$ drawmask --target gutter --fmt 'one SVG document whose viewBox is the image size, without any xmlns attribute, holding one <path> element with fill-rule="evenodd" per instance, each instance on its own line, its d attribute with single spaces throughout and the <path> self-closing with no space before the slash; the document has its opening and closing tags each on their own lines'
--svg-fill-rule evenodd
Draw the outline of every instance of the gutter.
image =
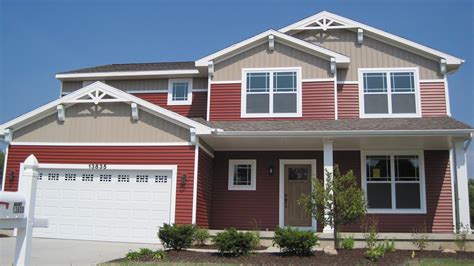
<svg viewBox="0 0 474 266">
<path fill-rule="evenodd" d="M 474 129 L 446 129 L 444 130 L 348 130 L 340 131 L 342 130 L 334 131 L 230 131 L 214 130 L 213 132 L 215 136 L 230 137 L 344 137 L 367 136 L 447 136 L 454 135 L 466 137 L 469 135 L 469 137 L 474 133 Z"/>
</svg>

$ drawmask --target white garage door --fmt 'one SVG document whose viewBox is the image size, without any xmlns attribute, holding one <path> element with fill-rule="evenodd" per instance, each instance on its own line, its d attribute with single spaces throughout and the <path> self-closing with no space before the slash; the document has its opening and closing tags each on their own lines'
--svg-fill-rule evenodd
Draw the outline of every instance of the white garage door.
<svg viewBox="0 0 474 266">
<path fill-rule="evenodd" d="M 143 171 L 137 170 L 102 170 L 68 169 L 39 169 L 40 175 L 38 182 L 36 216 L 50 219 L 49 228 L 34 228 L 34 237 L 131 242 L 154 243 L 159 242 L 157 236 L 158 228 L 164 223 L 170 223 L 174 222 L 171 205 L 172 201 L 172 170 L 164 170 Z"/>
</svg>

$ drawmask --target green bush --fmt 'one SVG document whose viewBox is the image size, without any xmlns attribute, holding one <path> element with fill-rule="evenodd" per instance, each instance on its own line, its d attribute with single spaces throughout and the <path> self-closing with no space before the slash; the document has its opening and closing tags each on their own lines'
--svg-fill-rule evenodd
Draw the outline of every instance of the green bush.
<svg viewBox="0 0 474 266">
<path fill-rule="evenodd" d="M 151 259 L 156 260 L 161 260 L 165 258 L 165 252 L 161 250 L 153 251 L 150 249 L 146 248 L 142 248 L 138 251 L 132 251 L 130 250 L 126 255 L 127 260 L 132 261 L 146 261 Z"/>
<path fill-rule="evenodd" d="M 248 232 L 238 232 L 235 228 L 231 228 L 219 233 L 214 237 L 213 242 L 217 247 L 219 252 L 223 255 L 236 256 L 240 256 L 249 254 L 252 249 L 255 242 L 255 234 Z"/>
<path fill-rule="evenodd" d="M 379 259 L 385 256 L 385 249 L 383 244 L 381 243 L 380 243 L 369 249 L 368 248 L 365 254 L 367 258 L 373 262 L 375 262 Z"/>
<path fill-rule="evenodd" d="M 396 250 L 394 241 L 392 239 L 391 241 L 385 240 L 384 243 L 384 248 L 385 252 L 395 252 Z"/>
<path fill-rule="evenodd" d="M 194 225 L 180 225 L 172 224 L 174 225 L 164 224 L 162 228 L 160 228 L 158 235 L 161 241 L 165 248 L 171 248 L 175 250 L 180 250 L 185 249 L 191 246 L 193 241 L 193 238 L 195 234 L 196 228 Z"/>
<path fill-rule="evenodd" d="M 199 246 L 203 246 L 210 237 L 210 235 L 207 229 L 204 229 L 200 228 L 196 230 L 193 237 L 195 245 Z"/>
<path fill-rule="evenodd" d="M 164 251 L 162 250 L 158 250 L 152 253 L 152 259 L 155 260 L 163 260 L 165 257 L 166 256 Z"/>
<path fill-rule="evenodd" d="M 276 228 L 273 241 L 273 245 L 277 245 L 283 252 L 288 255 L 292 255 L 305 256 L 311 254 L 312 248 L 318 244 L 318 237 L 313 232 L 309 231 L 302 231 L 288 227 L 288 228 Z"/>
<path fill-rule="evenodd" d="M 341 247 L 344 249 L 349 250 L 354 248 L 355 241 L 353 236 L 349 236 L 351 237 L 344 238 L 341 243 Z"/>
<path fill-rule="evenodd" d="M 137 251 L 132 251 L 130 250 L 126 255 L 127 260 L 132 261 L 138 261 L 141 257 L 140 253 Z"/>
</svg>

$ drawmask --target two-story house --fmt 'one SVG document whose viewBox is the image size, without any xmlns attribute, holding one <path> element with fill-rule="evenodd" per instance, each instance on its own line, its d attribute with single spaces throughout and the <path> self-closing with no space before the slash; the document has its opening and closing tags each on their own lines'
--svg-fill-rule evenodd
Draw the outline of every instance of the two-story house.
<svg viewBox="0 0 474 266">
<path fill-rule="evenodd" d="M 195 224 L 210 229 L 228 228 L 251 229 L 257 224 L 263 230 L 272 230 L 279 226 L 290 226 L 330 232 L 330 228 L 311 218 L 297 202 L 301 195 L 311 191 L 312 176 L 321 179 L 337 165 L 342 172 L 353 170 L 366 194 L 369 216 L 377 217 L 380 232 L 409 232 L 426 224 L 429 232 L 452 232 L 462 224 L 470 225 L 467 181 L 466 146 L 474 130 L 451 117 L 447 75 L 458 70 L 464 60 L 329 12 L 321 12 L 279 30 L 269 30 L 195 61 L 187 62 L 105 65 L 60 73 L 55 76 L 61 83 L 61 97 L 54 101 L 0 126 L 0 133 L 8 144 L 3 190 L 16 191 L 26 157 L 33 153 L 40 161 L 36 215 L 50 217 L 50 228 L 35 229 L 35 236 L 55 238 L 143 242 L 157 242 L 156 230 L 163 223 Z M 343 230 L 356 232 L 361 230 L 360 225 L 350 225 Z"/>
</svg>

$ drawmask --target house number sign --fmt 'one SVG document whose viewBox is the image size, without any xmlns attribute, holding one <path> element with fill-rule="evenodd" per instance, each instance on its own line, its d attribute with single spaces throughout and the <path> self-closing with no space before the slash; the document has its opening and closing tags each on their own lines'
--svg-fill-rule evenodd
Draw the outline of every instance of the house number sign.
<svg viewBox="0 0 474 266">
<path fill-rule="evenodd" d="M 96 170 L 106 170 L 107 168 L 107 164 L 89 164 L 89 169 Z"/>
</svg>

